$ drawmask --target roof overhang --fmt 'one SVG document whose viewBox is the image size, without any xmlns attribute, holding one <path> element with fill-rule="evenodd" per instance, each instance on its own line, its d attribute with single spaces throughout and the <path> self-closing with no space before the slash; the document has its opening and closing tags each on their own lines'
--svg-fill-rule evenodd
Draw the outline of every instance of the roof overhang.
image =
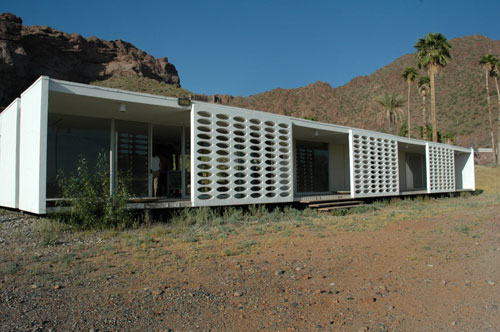
<svg viewBox="0 0 500 332">
<path fill-rule="evenodd" d="M 169 125 L 189 126 L 189 119 L 191 107 L 187 106 L 179 106 L 177 98 L 168 97 L 101 87 L 52 79 L 50 79 L 49 88 L 49 113 L 68 114 L 90 117 L 112 119 Z"/>
</svg>

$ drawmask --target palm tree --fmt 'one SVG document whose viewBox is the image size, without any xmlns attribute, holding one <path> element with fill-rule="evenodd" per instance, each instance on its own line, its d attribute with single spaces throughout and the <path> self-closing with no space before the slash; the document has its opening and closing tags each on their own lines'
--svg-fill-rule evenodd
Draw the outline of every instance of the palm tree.
<svg viewBox="0 0 500 332">
<path fill-rule="evenodd" d="M 496 87 L 497 94 L 498 108 L 498 120 L 497 125 L 498 123 L 497 140 L 497 152 L 496 150 L 497 158 L 497 165 L 499 165 L 500 163 L 500 158 L 498 158 L 498 154 L 500 153 L 500 92 L 498 82 L 498 78 L 500 75 L 500 60 L 497 58 L 495 62 L 492 70 L 490 74 L 494 79 Z"/>
<path fill-rule="evenodd" d="M 403 72 L 402 74 L 402 78 L 408 83 L 408 108 L 407 119 L 408 135 L 409 139 L 411 135 L 410 130 L 411 132 L 410 119 L 410 98 L 411 84 L 414 82 L 418 75 L 417 70 L 413 67 L 406 67 Z"/>
<path fill-rule="evenodd" d="M 400 109 L 404 102 L 402 97 L 396 94 L 392 94 L 384 93 L 384 94 L 376 97 L 375 101 L 384 108 L 382 113 L 387 121 L 389 133 L 393 133 L 393 123 L 401 121 L 402 117 L 402 110 Z"/>
<path fill-rule="evenodd" d="M 427 129 L 426 108 L 426 97 L 430 88 L 430 78 L 427 76 L 423 76 L 419 78 L 418 83 L 418 90 L 422 97 L 422 113 L 423 129 L 424 139 L 427 139 Z"/>
<path fill-rule="evenodd" d="M 418 67 L 426 69 L 430 78 L 431 98 L 431 115 L 432 121 L 433 141 L 437 142 L 438 138 L 437 133 L 436 104 L 435 83 L 435 77 L 440 67 L 445 67 L 449 59 L 451 59 L 450 50 L 452 47 L 448 42 L 445 36 L 440 33 L 430 33 L 424 37 L 418 40 L 414 47 L 417 49 Z"/>
<path fill-rule="evenodd" d="M 490 98 L 489 83 L 489 77 L 493 70 L 498 59 L 494 55 L 490 54 L 485 54 L 479 59 L 479 63 L 483 68 L 485 72 L 486 87 L 487 99 L 488 110 L 490 129 L 491 143 L 495 161 L 496 165 L 498 162 L 498 155 L 496 151 L 496 147 L 494 133 L 492 113 Z"/>
</svg>

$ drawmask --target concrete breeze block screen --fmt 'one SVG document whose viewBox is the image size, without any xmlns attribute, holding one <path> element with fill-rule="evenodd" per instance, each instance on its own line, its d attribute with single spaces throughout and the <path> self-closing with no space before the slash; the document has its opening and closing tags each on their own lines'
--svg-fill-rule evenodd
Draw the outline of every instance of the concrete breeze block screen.
<svg viewBox="0 0 500 332">
<path fill-rule="evenodd" d="M 191 171 L 192 201 L 194 206 L 213 206 L 220 205 L 253 204 L 293 201 L 293 190 L 292 135 L 291 122 L 286 118 L 260 112 L 246 111 L 239 109 L 201 104 L 194 104 L 192 109 L 191 148 L 193 157 Z"/>
<path fill-rule="evenodd" d="M 399 191 L 398 160 L 397 143 L 395 139 L 382 135 L 373 135 L 363 132 L 353 131 L 352 132 L 351 148 L 353 161 L 353 175 L 354 181 L 353 185 L 354 193 L 353 197 L 361 197 L 380 196 L 397 195 Z"/>
<path fill-rule="evenodd" d="M 454 153 L 452 149 L 436 146 L 429 143 L 428 149 L 430 188 L 430 192 L 446 192 L 455 190 L 455 181 L 454 158 Z"/>
</svg>

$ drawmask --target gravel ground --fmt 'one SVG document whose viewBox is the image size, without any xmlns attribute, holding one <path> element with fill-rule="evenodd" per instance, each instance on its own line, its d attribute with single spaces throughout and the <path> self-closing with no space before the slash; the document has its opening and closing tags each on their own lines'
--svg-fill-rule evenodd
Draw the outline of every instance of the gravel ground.
<svg viewBox="0 0 500 332">
<path fill-rule="evenodd" d="M 500 324 L 500 201 L 499 196 L 482 196 L 416 203 L 409 208 L 404 206 L 344 219 L 326 219 L 287 227 L 286 224 L 271 225 L 262 232 L 260 228 L 235 228 L 229 236 L 211 239 L 200 237 L 196 242 L 176 239 L 175 233 L 159 236 L 150 229 L 120 232 L 63 232 L 54 229 L 54 237 L 44 220 L 6 210 L 0 211 L 0 330 L 5 331 L 462 331 L 498 331 Z M 378 219 L 387 220 L 382 227 L 356 228 L 345 220 L 368 224 Z M 227 248 L 247 248 L 229 254 Z M 339 221 L 351 226 L 338 229 Z"/>
</svg>

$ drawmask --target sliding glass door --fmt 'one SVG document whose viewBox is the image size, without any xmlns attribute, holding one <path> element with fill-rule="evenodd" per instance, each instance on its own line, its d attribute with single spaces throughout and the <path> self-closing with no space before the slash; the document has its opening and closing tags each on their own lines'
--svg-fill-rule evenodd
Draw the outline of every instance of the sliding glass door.
<svg viewBox="0 0 500 332">
<path fill-rule="evenodd" d="M 328 150 L 328 144 L 325 143 L 302 141 L 296 140 L 296 169 L 297 193 L 324 193 L 329 191 Z"/>
<path fill-rule="evenodd" d="M 127 181 L 130 192 L 135 197 L 148 197 L 149 167 L 149 143 L 148 124 L 142 123 L 123 121 L 115 121 L 116 162 L 117 176 Z"/>
</svg>

